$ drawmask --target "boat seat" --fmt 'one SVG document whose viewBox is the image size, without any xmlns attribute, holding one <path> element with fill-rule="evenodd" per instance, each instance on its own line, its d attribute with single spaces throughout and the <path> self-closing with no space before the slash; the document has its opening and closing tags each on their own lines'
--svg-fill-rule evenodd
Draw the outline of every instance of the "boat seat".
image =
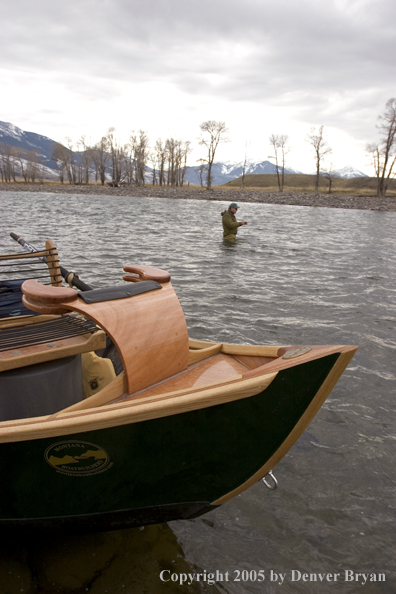
<svg viewBox="0 0 396 594">
<path fill-rule="evenodd" d="M 56 314 L 74 311 L 82 314 L 93 321 L 102 328 L 115 344 L 120 355 L 125 373 L 127 389 L 129 394 L 152 385 L 186 369 L 188 364 L 189 352 L 188 331 L 182 308 L 171 284 L 169 273 L 162 270 L 136 266 L 126 266 L 124 270 L 137 273 L 140 278 L 136 294 L 130 288 L 127 295 L 111 300 L 90 302 L 86 299 L 91 292 L 84 293 L 84 297 L 75 291 L 65 287 L 52 287 L 40 285 L 34 281 L 27 281 L 22 286 L 24 304 L 29 308 L 43 313 Z M 147 292 L 140 292 L 144 282 L 153 283 L 153 288 Z"/>
</svg>

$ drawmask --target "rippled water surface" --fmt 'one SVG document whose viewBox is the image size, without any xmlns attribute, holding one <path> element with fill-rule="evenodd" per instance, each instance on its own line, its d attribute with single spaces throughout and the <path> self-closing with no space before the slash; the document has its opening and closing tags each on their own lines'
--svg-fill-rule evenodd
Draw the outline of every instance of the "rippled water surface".
<svg viewBox="0 0 396 594">
<path fill-rule="evenodd" d="M 5 253 L 23 251 L 8 236 L 13 230 L 40 249 L 48 237 L 56 243 L 63 266 L 78 273 L 84 281 L 96 287 L 122 283 L 122 268 L 127 263 L 145 264 L 168 270 L 186 316 L 191 338 L 254 344 L 356 344 L 359 351 L 305 434 L 274 470 L 280 487 L 272 492 L 260 483 L 202 519 L 85 537 L 71 537 L 40 544 L 14 543 L 12 550 L 3 545 L 0 573 L 7 578 L 8 592 L 188 592 L 343 593 L 388 594 L 396 592 L 395 486 L 396 288 L 396 213 L 255 204 L 244 204 L 237 215 L 249 223 L 240 230 L 235 246 L 223 243 L 220 213 L 227 203 L 162 199 L 141 199 L 0 192 L 1 216 L 0 252 Z M 206 581 L 189 585 L 159 580 L 163 569 L 166 577 L 183 573 L 221 572 L 224 580 L 212 586 Z M 339 573 L 337 584 L 319 578 L 319 573 Z M 356 573 L 371 574 L 366 584 Z M 345 581 L 345 571 L 350 571 L 355 580 Z M 282 586 L 274 577 L 286 573 Z M 259 570 L 264 570 L 265 581 L 259 581 Z"/>
</svg>

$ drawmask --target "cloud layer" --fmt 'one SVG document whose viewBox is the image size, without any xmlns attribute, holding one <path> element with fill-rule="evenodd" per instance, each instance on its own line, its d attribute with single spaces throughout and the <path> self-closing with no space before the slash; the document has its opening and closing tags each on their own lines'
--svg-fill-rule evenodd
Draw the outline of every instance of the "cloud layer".
<svg viewBox="0 0 396 594">
<path fill-rule="evenodd" d="M 21 85 L 39 95 L 41 87 L 54 96 L 40 98 L 43 113 L 57 113 L 61 121 L 73 120 L 73 113 L 67 114 L 67 96 L 72 110 L 79 101 L 83 113 L 90 111 L 83 105 L 94 104 L 104 114 L 116 107 L 118 99 L 152 87 L 157 96 L 158 111 L 168 102 L 167 91 L 173 101 L 183 101 L 183 109 L 188 109 L 199 118 L 202 105 L 227 105 L 230 111 L 241 114 L 240 106 L 273 111 L 296 123 L 328 126 L 341 129 L 359 141 L 370 141 L 375 131 L 376 116 L 383 110 L 386 100 L 395 95 L 395 38 L 396 4 L 391 0 L 330 0 L 324 3 L 313 0 L 277 0 L 202 0 L 199 4 L 188 0 L 149 1 L 131 0 L 71 0 L 67 3 L 56 0 L 17 0 L 2 7 L 3 24 L 0 45 L 2 60 L 1 71 L 5 94 L 12 93 L 15 84 L 21 93 Z M 25 111 L 29 113 L 29 100 L 35 98 L 27 96 Z M 145 119 L 139 104 L 141 120 Z"/>
</svg>

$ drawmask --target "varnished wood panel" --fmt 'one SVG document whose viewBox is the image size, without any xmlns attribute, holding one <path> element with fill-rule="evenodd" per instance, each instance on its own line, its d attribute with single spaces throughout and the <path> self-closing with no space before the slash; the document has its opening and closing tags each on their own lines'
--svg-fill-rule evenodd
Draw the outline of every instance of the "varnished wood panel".
<svg viewBox="0 0 396 594">
<path fill-rule="evenodd" d="M 126 376 L 128 393 L 135 392 L 184 370 L 188 363 L 188 333 L 183 311 L 171 283 L 166 283 L 161 290 L 149 292 L 131 298 L 87 304 L 80 298 L 76 301 L 62 304 L 65 308 L 82 313 L 102 327 L 111 338 L 118 350 L 122 360 Z"/>
<path fill-rule="evenodd" d="M 219 354 L 197 363 L 178 375 L 130 396 L 124 396 L 124 400 L 131 398 L 137 399 L 162 394 L 171 394 L 175 392 L 205 386 L 213 385 L 233 379 L 241 378 L 243 373 L 248 369 L 232 357 L 227 356 L 223 354 Z"/>
</svg>

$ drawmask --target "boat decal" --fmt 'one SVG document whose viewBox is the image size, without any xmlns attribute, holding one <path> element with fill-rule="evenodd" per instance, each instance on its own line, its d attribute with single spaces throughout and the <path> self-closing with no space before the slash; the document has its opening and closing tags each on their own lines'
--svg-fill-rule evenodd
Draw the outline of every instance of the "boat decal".
<svg viewBox="0 0 396 594">
<path fill-rule="evenodd" d="M 113 464 L 110 460 L 110 456 L 104 448 L 95 444 L 88 442 L 67 440 L 60 442 L 54 443 L 47 448 L 44 454 L 45 461 L 58 473 L 70 476 L 92 476 L 103 472 L 109 469 Z"/>
</svg>

